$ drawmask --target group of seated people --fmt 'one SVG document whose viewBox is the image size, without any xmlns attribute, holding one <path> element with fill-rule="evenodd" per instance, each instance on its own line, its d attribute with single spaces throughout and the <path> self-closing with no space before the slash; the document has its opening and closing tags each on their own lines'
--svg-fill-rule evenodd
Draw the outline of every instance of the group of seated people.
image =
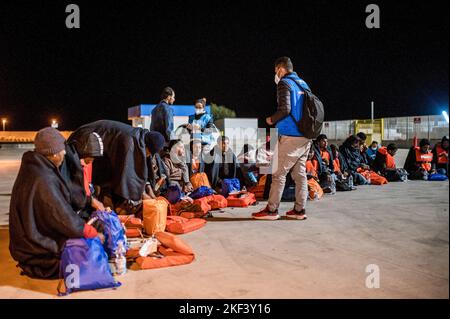
<svg viewBox="0 0 450 319">
<path fill-rule="evenodd" d="M 121 209 L 130 212 L 142 205 L 142 200 L 164 196 L 170 186 L 177 185 L 186 195 L 194 190 L 193 177 L 201 175 L 213 189 L 220 192 L 224 180 L 238 178 L 243 186 L 253 187 L 263 180 L 253 156 L 249 156 L 249 145 L 239 157 L 234 154 L 227 137 L 221 135 L 213 148 L 205 147 L 204 140 L 193 138 L 187 148 L 180 140 L 166 141 L 161 133 L 109 120 L 101 120 L 81 126 L 66 141 L 59 131 L 49 127 L 39 131 L 35 139 L 35 150 L 24 153 L 19 172 L 12 191 L 9 219 L 10 231 L 10 253 L 24 273 L 30 277 L 55 278 L 59 276 L 59 256 L 67 239 L 81 237 L 92 238 L 98 235 L 96 229 L 87 223 L 91 212 L 96 210 Z M 356 185 L 371 184 L 371 174 L 378 174 L 390 181 L 403 180 L 404 172 L 396 166 L 394 158 L 397 148 L 393 143 L 374 151 L 374 142 L 369 149 L 365 144 L 365 134 L 351 135 L 340 147 L 329 145 L 326 135 L 321 135 L 313 142 L 306 166 L 308 178 L 316 180 L 325 193 L 333 193 L 343 187 L 350 191 Z M 405 164 L 405 168 L 411 179 L 423 179 L 425 175 L 437 172 L 448 175 L 448 136 L 431 151 L 429 141 L 422 140 L 419 147 L 412 148 Z"/>
</svg>

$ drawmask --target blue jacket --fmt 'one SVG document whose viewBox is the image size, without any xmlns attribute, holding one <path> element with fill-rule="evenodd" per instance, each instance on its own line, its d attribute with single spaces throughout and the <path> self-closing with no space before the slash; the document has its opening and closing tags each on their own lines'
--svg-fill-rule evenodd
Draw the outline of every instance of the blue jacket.
<svg viewBox="0 0 450 319">
<path fill-rule="evenodd" d="M 212 131 L 207 129 L 211 129 L 213 125 L 213 119 L 212 115 L 208 113 L 203 113 L 205 114 L 198 115 L 194 114 L 189 116 L 188 122 L 191 124 L 195 123 L 196 124 L 200 125 L 201 132 L 196 132 L 198 133 L 193 134 L 192 138 L 195 139 L 200 139 L 202 142 L 202 144 L 210 144 L 214 141 L 212 141 L 213 136 L 211 135 Z"/>
<path fill-rule="evenodd" d="M 277 89 L 277 94 L 278 108 L 276 113 L 272 117 L 272 121 L 274 121 L 278 130 L 278 135 L 295 136 L 303 136 L 303 134 L 299 131 L 296 123 L 290 115 L 291 113 L 297 122 L 299 122 L 302 116 L 304 97 L 304 88 L 309 89 L 308 85 L 294 72 L 292 72 L 283 77 L 278 84 Z"/>
<path fill-rule="evenodd" d="M 164 101 L 161 101 L 152 111 L 151 117 L 151 121 L 150 130 L 152 131 L 156 131 L 162 134 L 167 142 L 169 142 L 171 138 L 171 134 L 174 130 L 174 122 L 173 118 L 174 116 L 174 112 L 172 106 L 168 104 Z"/>
</svg>

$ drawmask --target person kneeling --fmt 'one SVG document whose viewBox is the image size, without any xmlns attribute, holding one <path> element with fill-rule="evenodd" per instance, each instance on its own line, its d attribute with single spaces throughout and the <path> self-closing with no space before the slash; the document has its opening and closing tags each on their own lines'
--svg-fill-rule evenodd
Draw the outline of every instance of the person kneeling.
<svg viewBox="0 0 450 319">
<path fill-rule="evenodd" d="M 9 225 L 10 237 L 9 249 L 12 256 L 24 274 L 34 278 L 49 278 L 54 279 L 59 277 L 60 256 L 67 239 L 84 237 L 92 238 L 97 236 L 97 231 L 91 226 L 86 224 L 83 220 L 73 209 L 71 205 L 71 195 L 69 187 L 59 170 L 65 155 L 65 139 L 56 129 L 48 127 L 41 130 L 37 133 L 35 140 L 35 150 L 26 152 L 23 156 L 18 175 L 13 188 L 10 205 Z"/>
</svg>

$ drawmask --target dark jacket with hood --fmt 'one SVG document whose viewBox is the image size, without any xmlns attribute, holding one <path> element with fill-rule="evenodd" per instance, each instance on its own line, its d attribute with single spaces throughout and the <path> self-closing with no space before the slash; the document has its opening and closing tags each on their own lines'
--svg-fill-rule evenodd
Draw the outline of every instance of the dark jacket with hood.
<svg viewBox="0 0 450 319">
<path fill-rule="evenodd" d="M 135 128 L 127 124 L 119 122 L 107 120 L 101 120 L 82 126 L 72 133 L 68 140 L 68 144 L 80 139 L 89 134 L 95 131 L 100 136 L 103 142 L 104 149 L 104 153 L 103 157 L 96 159 L 93 164 L 93 183 L 100 186 L 102 194 L 114 195 L 127 200 L 139 201 L 144 191 L 148 175 L 146 152 L 145 136 L 149 130 L 141 128 Z"/>
<path fill-rule="evenodd" d="M 327 147 L 327 152 L 329 153 L 330 159 L 330 163 L 327 165 L 322 159 L 320 148 L 318 144 L 314 142 L 312 148 L 313 146 L 315 157 L 319 163 L 318 174 L 319 176 L 323 174 L 330 173 L 334 173 L 334 158 L 330 147 Z"/>
<path fill-rule="evenodd" d="M 345 171 L 355 173 L 361 165 L 365 164 L 365 160 L 362 155 L 359 148 L 354 148 L 352 145 L 352 141 L 349 137 L 339 148 L 341 163 L 341 167 L 343 172 Z"/>
<path fill-rule="evenodd" d="M 84 177 L 83 168 L 80 161 L 81 159 L 89 157 L 96 158 L 103 156 L 103 143 L 100 137 L 96 132 L 91 134 L 84 134 L 72 139 L 66 146 L 66 153 L 64 161 L 60 169 L 61 173 L 68 184 L 71 191 L 73 209 L 77 211 L 87 209 L 90 205 L 91 201 L 91 197 L 86 195 L 84 184 Z"/>
<path fill-rule="evenodd" d="M 67 184 L 55 165 L 42 155 L 34 151 L 30 151 L 23 155 L 21 166 L 13 188 L 10 206 L 9 222 L 10 240 L 9 248 L 12 256 L 26 275 L 37 278 L 57 278 L 59 274 L 59 266 L 60 256 L 67 238 L 83 238 L 84 222 L 73 210 L 71 204 L 71 194 Z"/>
</svg>

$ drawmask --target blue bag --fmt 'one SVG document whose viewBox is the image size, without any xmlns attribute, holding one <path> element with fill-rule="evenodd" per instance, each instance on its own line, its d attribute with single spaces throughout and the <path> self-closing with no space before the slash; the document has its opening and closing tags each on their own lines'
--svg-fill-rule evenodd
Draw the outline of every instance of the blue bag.
<svg viewBox="0 0 450 319">
<path fill-rule="evenodd" d="M 168 188 L 166 196 L 167 200 L 172 204 L 175 204 L 179 202 L 184 195 L 184 194 L 181 189 L 178 185 L 170 185 Z"/>
<path fill-rule="evenodd" d="M 445 175 L 439 174 L 432 174 L 428 175 L 428 181 L 444 181 L 448 179 L 449 178 Z"/>
<path fill-rule="evenodd" d="M 222 183 L 222 194 L 225 198 L 226 197 L 232 192 L 239 191 L 241 190 L 240 183 L 239 179 L 235 178 L 231 179 L 224 179 Z"/>
<path fill-rule="evenodd" d="M 77 291 L 119 287 L 121 283 L 115 281 L 111 272 L 108 262 L 108 257 L 103 247 L 99 238 L 97 237 L 90 239 L 80 238 L 67 240 L 61 256 L 60 269 L 60 275 L 64 282 L 66 289 L 65 293 L 61 293 L 62 280 L 58 286 L 58 295 L 63 296 L 71 293 Z"/>
<path fill-rule="evenodd" d="M 200 187 L 193 191 L 189 196 L 190 197 L 195 200 L 195 199 L 199 199 L 205 197 L 216 194 L 215 193 L 214 190 L 206 186 L 200 186 Z"/>
<path fill-rule="evenodd" d="M 103 233 L 105 237 L 104 249 L 110 258 L 114 257 L 120 240 L 126 248 L 126 242 L 125 231 L 123 226 L 115 212 L 95 211 L 91 216 L 92 218 L 96 217 L 103 223 L 104 229 Z"/>
</svg>

